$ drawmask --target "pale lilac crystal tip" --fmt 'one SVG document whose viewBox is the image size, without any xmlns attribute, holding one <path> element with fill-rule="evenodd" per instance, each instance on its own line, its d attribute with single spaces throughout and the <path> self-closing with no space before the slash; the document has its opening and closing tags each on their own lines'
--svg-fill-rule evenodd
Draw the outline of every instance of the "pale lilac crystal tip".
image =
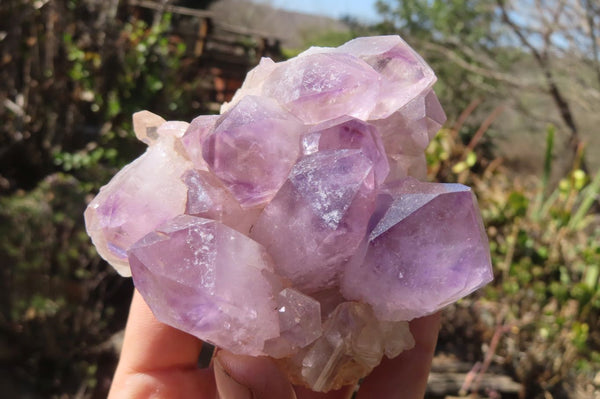
<svg viewBox="0 0 600 399">
<path fill-rule="evenodd" d="M 269 257 L 261 246 L 244 235 L 215 221 L 186 215 L 182 215 L 168 221 L 133 245 L 129 251 L 132 273 L 136 286 L 159 320 L 229 350 L 250 355 L 263 355 L 264 341 L 280 336 L 277 307 L 274 297 L 282 288 L 281 282 L 272 272 L 272 266 Z"/>
<path fill-rule="evenodd" d="M 176 151 L 177 137 L 168 135 L 158 136 L 158 128 L 152 128 L 150 135 L 154 137 L 145 153 L 136 160 L 121 170 L 98 194 L 89 205 L 84 214 L 87 232 L 92 238 L 98 252 L 105 259 L 122 275 L 130 276 L 127 252 L 130 246 L 161 223 L 184 212 L 187 188 L 179 178 L 186 170 L 191 168 L 191 163 Z M 179 124 L 179 129 L 185 131 L 185 126 Z"/>
<path fill-rule="evenodd" d="M 187 156 L 198 170 L 208 170 L 208 166 L 205 161 L 202 155 L 202 145 L 207 136 L 211 133 L 213 128 L 219 117 L 216 115 L 201 115 L 192 121 L 182 137 L 181 142 L 186 152 Z"/>
<path fill-rule="evenodd" d="M 340 53 L 321 53 L 302 57 L 283 63 L 271 73 L 263 85 L 261 94 L 276 99 L 292 113 L 308 123 L 316 123 L 344 115 L 349 115 L 365 120 L 371 112 L 377 98 L 380 81 L 380 75 L 365 62 L 356 57 Z M 347 107 L 351 103 L 353 107 Z"/>
<path fill-rule="evenodd" d="M 244 208 L 263 205 L 273 197 L 284 181 L 300 153 L 299 140 L 304 127 L 299 120 L 283 109 L 273 100 L 261 97 L 247 96 L 228 111 L 218 120 L 213 130 L 203 142 L 203 157 L 215 175 L 220 178 Z"/>
<path fill-rule="evenodd" d="M 375 127 L 358 119 L 345 116 L 316 125 L 310 129 L 308 133 L 303 140 L 304 155 L 308 155 L 314 152 L 325 150 L 342 149 L 360 149 L 364 154 L 372 162 L 376 183 L 381 184 L 386 178 L 390 170 L 384 147 L 379 133 Z"/>
<path fill-rule="evenodd" d="M 162 117 L 145 110 L 134 113 L 132 118 L 134 131 L 138 140 L 150 145 L 158 139 L 158 129 L 165 121 Z"/>
<path fill-rule="evenodd" d="M 386 356 L 393 357 L 415 345 L 407 321 L 434 312 L 483 286 L 493 278 L 488 243 L 474 196 L 469 188 L 458 184 L 424 183 L 426 164 L 424 150 L 445 121 L 445 114 L 432 88 L 436 76 L 423 59 L 398 36 L 358 38 L 336 48 L 313 48 L 281 64 L 265 58 L 253 69 L 230 103 L 222 105 L 222 114 L 198 116 L 191 123 L 167 121 L 145 110 L 133 115 L 135 136 L 149 146 L 142 156 L 119 172 L 99 193 L 85 211 L 86 227 L 99 253 L 123 275 L 133 274 L 133 281 L 158 320 L 236 353 L 272 356 L 293 382 L 321 392 L 358 383 Z"/>
</svg>

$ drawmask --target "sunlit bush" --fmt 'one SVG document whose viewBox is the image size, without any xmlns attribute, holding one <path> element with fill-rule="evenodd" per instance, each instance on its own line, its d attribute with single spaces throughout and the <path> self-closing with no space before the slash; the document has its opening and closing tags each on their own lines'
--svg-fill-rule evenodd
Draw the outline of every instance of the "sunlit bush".
<svg viewBox="0 0 600 399">
<path fill-rule="evenodd" d="M 550 186 L 554 129 L 549 127 L 547 133 L 546 162 L 542 176 L 521 176 L 514 171 L 506 171 L 499 161 L 487 159 L 478 154 L 475 146 L 463 143 L 459 138 L 458 127 L 443 129 L 428 148 L 430 178 L 472 185 L 479 201 L 489 238 L 496 279 L 471 306 L 479 310 L 479 318 L 488 325 L 481 338 L 494 361 L 508 368 L 524 384 L 529 396 L 538 395 L 545 391 L 552 393 L 569 392 L 574 386 L 593 391 L 592 380 L 600 368 L 600 287 L 599 280 L 600 258 L 600 216 L 596 209 L 600 190 L 600 172 L 590 176 L 574 165 L 573 170 L 554 187 Z M 493 334 L 499 330 L 504 336 L 496 348 L 487 346 Z"/>
</svg>

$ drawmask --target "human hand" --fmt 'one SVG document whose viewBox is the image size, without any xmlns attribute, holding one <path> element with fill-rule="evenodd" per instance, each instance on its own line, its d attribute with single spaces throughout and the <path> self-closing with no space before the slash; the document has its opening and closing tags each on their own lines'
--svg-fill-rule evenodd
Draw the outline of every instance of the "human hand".
<svg viewBox="0 0 600 399">
<path fill-rule="evenodd" d="M 233 354 L 225 350 L 218 350 L 209 368 L 201 369 L 196 366 L 203 342 L 193 336 L 157 321 L 136 289 L 132 302 L 120 359 L 109 394 L 109 399 L 163 398 L 168 399 L 188 398 L 209 399 L 349 399 L 356 387 L 348 387 L 328 393 L 316 393 L 305 388 L 291 385 L 273 361 L 266 357 L 252 357 Z M 415 347 L 393 359 L 385 358 L 362 383 L 356 399 L 380 399 L 397 398 L 414 399 L 423 398 L 439 329 L 440 313 L 411 321 L 410 328 L 415 340 Z"/>
</svg>

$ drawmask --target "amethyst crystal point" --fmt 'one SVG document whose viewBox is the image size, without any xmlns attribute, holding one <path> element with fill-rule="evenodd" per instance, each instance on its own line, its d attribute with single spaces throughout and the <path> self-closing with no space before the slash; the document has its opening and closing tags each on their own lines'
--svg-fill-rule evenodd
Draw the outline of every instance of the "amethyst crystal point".
<svg viewBox="0 0 600 399">
<path fill-rule="evenodd" d="M 156 141 L 158 138 L 158 132 L 157 134 L 158 127 L 167 122 L 162 117 L 145 110 L 144 111 L 140 111 L 133 114 L 133 126 L 136 137 L 141 141 L 149 145 Z"/>
<path fill-rule="evenodd" d="M 204 141 L 203 156 L 211 169 L 224 183 L 241 205 L 246 208 L 265 204 L 273 197 L 285 179 L 300 153 L 300 137 L 305 127 L 292 115 L 278 106 L 274 101 L 267 98 L 247 96 L 238 103 L 220 118 L 213 131 Z"/>
<path fill-rule="evenodd" d="M 379 75 L 367 64 L 358 58 L 343 54 L 315 54 L 296 58 L 282 64 L 269 75 L 262 88 L 262 95 L 274 98 L 306 123 L 312 124 L 345 115 L 366 119 L 373 108 L 379 91 Z"/>
<path fill-rule="evenodd" d="M 251 226 L 256 220 L 258 216 L 259 210 L 243 210 L 236 200 L 217 177 L 206 171 L 193 169 L 187 171 L 182 175 L 182 179 L 188 188 L 185 212 L 187 214 L 219 221 L 226 225 L 239 231 L 244 234 L 248 234 Z"/>
<path fill-rule="evenodd" d="M 235 94 L 230 103 L 224 103 L 221 107 L 221 113 L 223 114 L 240 101 L 244 97 L 248 95 L 260 96 L 263 84 L 268 77 L 280 64 L 273 61 L 269 58 L 264 58 L 263 56 L 257 66 L 252 69 L 247 75 L 240 89 Z"/>
<path fill-rule="evenodd" d="M 445 115 L 434 93 L 430 91 L 425 97 L 417 97 L 386 118 L 370 121 L 380 133 L 386 150 L 390 167 L 389 182 L 409 176 L 420 178 L 425 178 L 426 172 L 426 163 L 424 152 L 430 140 L 439 129 L 446 119 Z"/>
<path fill-rule="evenodd" d="M 432 313 L 472 292 L 491 281 L 493 277 L 487 239 L 474 196 L 468 187 L 456 184 L 421 183 L 414 179 L 408 178 L 385 189 L 385 195 L 392 195 L 393 202 L 369 236 L 366 254 L 348 263 L 342 282 L 342 292 L 346 298 L 363 301 L 373 306 L 377 317 L 387 320 L 407 320 Z"/>
<path fill-rule="evenodd" d="M 431 141 L 434 137 L 441 128 L 447 119 L 444 111 L 434 91 L 431 89 L 425 97 L 426 116 L 428 137 Z"/>
<path fill-rule="evenodd" d="M 276 296 L 277 310 L 279 317 L 279 322 L 280 336 L 265 343 L 265 352 L 271 356 L 277 358 L 281 358 L 292 355 L 302 348 L 308 345 L 321 336 L 322 332 L 321 327 L 321 314 L 319 302 L 312 298 L 292 288 L 286 288 Z"/>
<path fill-rule="evenodd" d="M 190 124 L 182 138 L 181 142 L 186 152 L 187 156 L 191 161 L 196 169 L 203 170 L 208 170 L 208 167 L 202 155 L 202 144 L 205 138 L 211 133 L 214 126 L 219 117 L 218 115 L 203 115 L 194 119 Z"/>
<path fill-rule="evenodd" d="M 329 48 L 313 47 L 299 55 L 298 60 L 319 55 L 333 54 L 350 55 L 363 61 L 371 67 L 377 74 L 379 83 L 376 101 L 370 109 L 368 118 L 363 118 L 370 120 L 385 118 L 414 99 L 420 96 L 431 88 L 436 80 L 435 74 L 423 59 L 405 42 L 398 36 L 359 37 L 337 48 Z M 375 86 L 373 80 L 370 85 Z"/>
<path fill-rule="evenodd" d="M 382 76 L 382 90 L 378 98 L 377 105 L 368 119 L 377 119 L 386 117 L 432 87 L 436 80 L 435 74 L 423 59 L 405 42 L 398 36 L 384 36 L 380 37 L 364 37 L 355 39 L 335 49 L 341 53 L 349 53 L 363 60 Z"/>
<path fill-rule="evenodd" d="M 268 256 L 260 245 L 238 232 L 212 220 L 183 215 L 168 221 L 133 245 L 129 252 L 129 257 L 134 283 L 157 318 L 161 321 L 231 351 L 252 355 L 264 355 L 264 341 L 280 336 L 276 302 L 273 297 L 283 288 L 278 279 L 272 275 L 272 267 Z"/>
<path fill-rule="evenodd" d="M 303 146 L 305 154 L 309 154 L 319 150 L 348 149 L 361 149 L 374 165 L 375 181 L 379 184 L 383 183 L 389 172 L 389 165 L 386 156 L 385 150 L 381 141 L 380 135 L 375 127 L 358 119 L 345 116 L 316 125 L 309 132 L 303 139 Z"/>
<path fill-rule="evenodd" d="M 175 137 L 164 137 L 153 143 L 142 156 L 121 170 L 106 186 L 102 187 L 99 193 L 88 206 L 85 213 L 86 228 L 99 254 L 113 266 L 122 275 L 129 276 L 130 272 L 126 253 L 130 246 L 161 223 L 183 213 L 185 208 L 187 188 L 179 177 L 192 164 L 175 151 Z"/>
<path fill-rule="evenodd" d="M 294 286 L 304 292 L 313 292 L 337 284 L 337 278 L 345 261 L 351 256 L 366 233 L 367 226 L 375 201 L 375 186 L 372 162 L 359 150 L 330 150 L 317 152 L 302 159 L 295 165 L 286 182 L 271 202 L 264 210 L 251 232 L 251 237 L 265 246 L 273 258 L 278 273 L 291 280 Z"/>
</svg>

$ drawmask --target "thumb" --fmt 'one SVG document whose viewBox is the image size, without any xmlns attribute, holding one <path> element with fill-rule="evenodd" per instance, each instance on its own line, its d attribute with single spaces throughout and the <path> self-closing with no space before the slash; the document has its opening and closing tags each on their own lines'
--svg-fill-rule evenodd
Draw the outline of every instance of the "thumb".
<svg viewBox="0 0 600 399">
<path fill-rule="evenodd" d="M 234 354 L 225 350 L 219 350 L 213 360 L 214 372 L 219 399 L 297 399 L 292 385 L 273 361 L 265 357 L 253 357 Z"/>
</svg>

